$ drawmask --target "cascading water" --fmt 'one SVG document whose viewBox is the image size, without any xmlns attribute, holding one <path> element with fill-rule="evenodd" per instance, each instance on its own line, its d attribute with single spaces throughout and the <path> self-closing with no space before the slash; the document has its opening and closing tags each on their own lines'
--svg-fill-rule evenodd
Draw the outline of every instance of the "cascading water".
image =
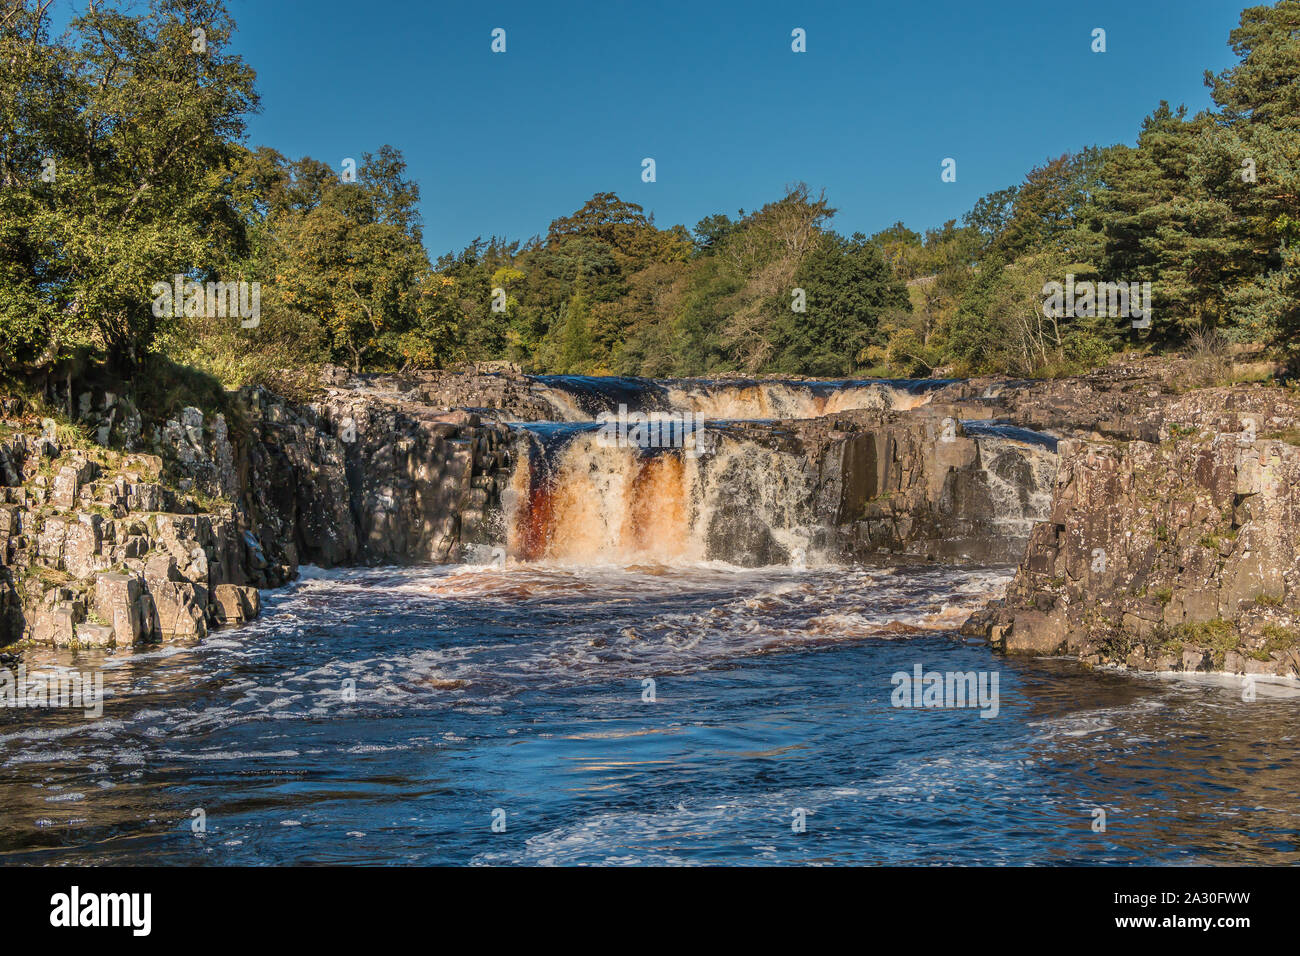
<svg viewBox="0 0 1300 956">
<path fill-rule="evenodd" d="M 1017 541 L 1027 538 L 1035 524 L 1048 518 L 1051 510 L 1053 488 L 1057 467 L 1056 440 L 1048 435 L 995 422 L 966 421 L 962 423 L 967 435 L 974 438 L 979 448 L 981 468 L 992 504 L 991 524 L 1000 535 Z"/>
<path fill-rule="evenodd" d="M 711 420 L 767 420 L 812 418 L 851 410 L 910 411 L 930 402 L 934 392 L 953 383 L 949 380 L 933 379 L 906 380 L 816 381 L 700 380 L 652 380 L 622 377 L 558 376 L 540 376 L 535 379 L 538 394 L 555 410 L 557 420 L 568 422 L 591 421 L 624 405 L 631 411 L 687 411 L 701 414 Z"/>
<path fill-rule="evenodd" d="M 266 593 L 266 614 L 249 625 L 164 649 L 41 649 L 27 653 L 31 668 L 98 668 L 109 691 L 102 720 L 0 707 L 0 861 L 31 864 L 722 863 L 1296 863 L 1297 814 L 1287 802 L 1298 768 L 1285 754 L 1261 767 L 1257 741 L 1283 739 L 1294 730 L 1294 701 L 1269 695 L 1244 703 L 1239 688 L 1117 679 L 1061 661 L 996 656 L 991 648 L 952 640 L 953 628 L 1010 581 L 1009 569 L 984 555 L 981 565 L 848 566 L 816 560 L 814 522 L 832 513 L 856 534 L 888 520 L 891 493 L 921 509 L 925 534 L 1014 539 L 1046 515 L 1056 458 L 1051 438 L 992 422 L 961 422 L 977 460 L 949 469 L 970 447 L 926 448 L 929 423 L 889 424 L 826 446 L 817 462 L 793 452 L 792 426 L 709 422 L 703 447 L 657 429 L 659 448 L 603 441 L 599 417 L 619 407 L 667 413 L 672 404 L 740 418 L 843 409 L 889 394 L 886 387 L 642 385 L 594 381 L 563 391 L 569 421 L 518 425 L 500 538 L 463 564 L 305 572 L 291 588 Z M 971 710 L 898 706 L 894 678 L 920 667 L 1000 675 L 997 721 Z M 1088 828 L 1091 807 L 1117 807 L 1124 823 L 1103 834 Z M 802 834 L 790 828 L 791 808 L 804 808 L 813 824 Z M 508 830 L 489 829 L 492 807 L 508 813 Z M 206 833 L 190 828 L 195 806 L 206 810 Z M 827 439 L 825 423 L 811 422 L 799 434 Z M 1224 814 L 1233 817 L 1234 839 L 1224 840 Z M 1223 744 L 1207 761 L 1205 739 Z"/>
<path fill-rule="evenodd" d="M 503 495 L 503 555 L 513 561 L 577 564 L 684 563 L 718 560 L 746 566 L 797 564 L 838 558 L 829 525 L 835 508 L 816 503 L 820 470 L 773 439 L 789 426 L 767 421 L 766 416 L 798 417 L 866 407 L 887 410 L 930 401 L 936 382 L 748 383 L 552 377 L 545 386 L 573 421 L 518 424 L 514 469 Z M 1048 515 L 1056 462 L 1054 438 L 998 422 L 972 420 L 962 424 L 980 450 L 975 468 L 949 478 L 950 490 L 940 508 L 953 533 L 931 532 L 920 552 L 970 561 L 1015 561 L 1034 524 Z M 707 417 L 707 455 L 657 433 L 658 426 L 702 427 Z M 626 430 L 628 417 L 649 423 L 651 442 L 613 442 L 609 429 L 618 417 Z M 920 461 L 885 465 L 914 479 Z"/>
<path fill-rule="evenodd" d="M 573 563 L 677 563 L 722 560 L 749 566 L 797 562 L 806 558 L 812 536 L 809 479 L 797 457 L 727 435 L 725 429 L 709 429 L 705 454 L 677 448 L 644 448 L 614 445 L 603 440 L 597 427 L 544 425 L 520 428 L 511 478 L 503 496 L 507 556 L 514 561 Z"/>
</svg>

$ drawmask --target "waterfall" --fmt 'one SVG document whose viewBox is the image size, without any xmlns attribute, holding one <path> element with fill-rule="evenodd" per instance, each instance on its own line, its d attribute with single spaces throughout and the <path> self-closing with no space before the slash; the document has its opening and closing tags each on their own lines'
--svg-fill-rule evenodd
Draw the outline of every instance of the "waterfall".
<svg viewBox="0 0 1300 956">
<path fill-rule="evenodd" d="M 974 438 L 979 449 L 980 467 L 991 501 L 990 524 L 1000 535 L 1015 539 L 1027 538 L 1033 525 L 1050 517 L 1057 465 L 1056 440 L 1048 435 L 996 422 L 967 421 L 962 423 L 967 434 Z"/>
<path fill-rule="evenodd" d="M 752 566 L 798 562 L 807 558 L 813 534 L 811 513 L 812 482 L 798 457 L 727 435 L 725 429 L 708 429 L 708 453 L 694 456 L 676 448 L 615 447 L 603 442 L 593 426 L 519 428 L 512 475 L 502 496 L 508 558 L 514 561 L 592 564 L 615 563 L 667 564 L 717 560 Z"/>
<path fill-rule="evenodd" d="M 854 410 L 911 411 L 931 401 L 933 391 L 951 384 L 948 379 L 839 381 L 671 380 L 660 381 L 621 377 L 555 376 L 536 376 L 534 390 L 554 411 L 557 420 L 565 422 L 592 421 L 624 404 L 633 411 L 692 411 L 712 420 L 758 420 L 803 419 Z"/>
<path fill-rule="evenodd" d="M 991 419 L 962 421 L 976 453 L 958 464 L 938 454 L 925 424 L 935 416 L 882 415 L 878 425 L 854 437 L 854 454 L 832 452 L 841 438 L 816 419 L 854 409 L 896 412 L 929 404 L 945 381 L 782 382 L 671 380 L 546 376 L 534 379 L 534 392 L 552 406 L 557 421 L 514 423 L 510 471 L 498 478 L 501 507 L 492 560 L 567 565 L 665 565 L 717 561 L 750 567 L 825 563 L 885 551 L 944 560 L 1017 561 L 1033 526 L 1050 515 L 1056 460 L 1055 438 Z"/>
</svg>

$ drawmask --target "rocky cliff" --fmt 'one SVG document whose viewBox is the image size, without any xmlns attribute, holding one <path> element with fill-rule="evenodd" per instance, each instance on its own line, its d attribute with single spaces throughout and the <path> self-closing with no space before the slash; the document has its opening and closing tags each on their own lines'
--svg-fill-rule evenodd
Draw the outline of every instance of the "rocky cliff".
<svg viewBox="0 0 1300 956">
<path fill-rule="evenodd" d="M 846 561 L 946 561 L 1018 565 L 1009 591 L 965 626 L 1012 653 L 1072 654 L 1087 662 L 1145 669 L 1300 674 L 1300 400 L 1288 389 L 1254 386 L 1186 390 L 1178 364 L 1119 364 L 1082 378 L 1043 382 L 971 381 L 920 383 L 680 382 L 531 378 L 510 367 L 359 378 L 329 369 L 313 401 L 293 404 L 259 388 L 228 396 L 224 405 L 149 421 L 128 398 L 94 388 L 69 401 L 72 424 L 26 418 L 11 400 L 0 433 L 0 645 L 25 637 L 54 644 L 98 645 L 201 635 L 210 627 L 256 615 L 259 589 L 282 586 L 304 565 L 459 561 L 471 545 L 508 543 L 505 500 L 547 503 L 545 522 L 532 518 L 523 550 L 542 556 L 561 509 L 587 507 L 571 495 L 541 494 L 555 475 L 531 462 L 547 427 L 526 432 L 511 422 L 591 421 L 621 405 L 654 409 L 682 405 L 756 415 L 770 409 L 795 409 L 795 418 L 712 424 L 721 453 L 691 473 L 708 479 L 705 555 L 750 564 L 796 560 L 787 531 L 797 524 L 817 552 Z M 625 494 L 657 496 L 695 481 L 683 469 L 631 464 Z M 630 502 L 632 537 L 643 536 L 657 501 Z M 601 464 L 591 457 L 564 466 L 589 491 Z"/>
<path fill-rule="evenodd" d="M 13 418 L 0 439 L 0 646 L 22 638 L 59 645 L 108 645 L 164 638 L 203 636 L 211 625 L 240 622 L 259 613 L 258 589 L 284 585 L 304 562 L 320 565 L 455 560 L 463 543 L 485 536 L 485 518 L 499 500 L 499 476 L 507 455 L 506 430 L 463 411 L 439 410 L 389 394 L 330 390 L 316 404 L 294 405 L 257 388 L 233 396 L 225 413 L 186 407 L 177 417 L 150 424 L 125 397 L 88 391 L 79 403 L 78 428 L 48 420 L 35 431 Z"/>
<path fill-rule="evenodd" d="M 1300 676 L 1300 419 L 1300 405 L 1291 393 L 1277 388 L 1243 387 L 1149 396 L 1138 414 L 1125 419 L 1120 409 L 1108 422 L 1109 440 L 1063 440 L 1050 518 L 1035 528 L 1004 603 L 990 608 L 967 625 L 1011 652 L 1047 654 L 1070 653 L 1086 661 L 1151 670 L 1224 670 L 1233 672 Z"/>
</svg>

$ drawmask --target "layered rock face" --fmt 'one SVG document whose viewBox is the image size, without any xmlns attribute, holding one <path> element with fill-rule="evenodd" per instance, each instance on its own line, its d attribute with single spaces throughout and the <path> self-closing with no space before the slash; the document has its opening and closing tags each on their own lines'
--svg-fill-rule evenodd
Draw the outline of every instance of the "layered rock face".
<svg viewBox="0 0 1300 956">
<path fill-rule="evenodd" d="M 1012 563 L 1020 558 L 1033 524 L 1047 516 L 1056 466 L 1055 441 L 1046 436 L 1016 434 L 1013 430 L 980 426 L 992 413 L 988 407 L 938 403 L 910 413 L 853 412 L 797 424 L 819 473 L 815 511 L 825 519 L 828 550 L 850 561 L 904 556 L 915 559 L 972 563 Z"/>
<path fill-rule="evenodd" d="M 62 447 L 58 438 L 49 431 L 33 441 L 20 433 L 0 445 L 0 456 L 8 463 L 0 493 L 0 548 L 5 580 L 3 629 L 0 637 L 12 642 L 24 633 L 41 643 L 101 645 L 173 636 L 203 636 L 208 630 L 212 589 L 219 584 L 242 586 L 248 581 L 241 516 L 231 507 L 209 510 L 202 505 L 190 478 L 183 489 L 165 484 L 161 456 Z M 218 449 L 225 443 L 224 420 L 217 420 L 213 442 Z"/>
<path fill-rule="evenodd" d="M 463 412 L 446 413 L 384 396 L 334 391 L 315 404 L 295 407 L 260 389 L 238 394 L 229 410 L 243 425 L 233 437 L 225 416 L 187 407 L 179 417 L 150 428 L 136 415 L 111 416 L 104 440 L 156 450 L 157 454 L 124 453 L 96 447 L 63 447 L 51 422 L 39 438 L 20 432 L 0 442 L 0 646 L 25 636 L 41 644 L 93 646 L 204 636 L 210 626 L 247 621 L 260 612 L 258 589 L 284 585 L 306 561 L 326 567 L 342 564 L 455 560 L 463 543 L 485 536 L 485 517 L 499 501 L 498 473 L 506 461 L 506 430 Z M 131 433 L 119 434 L 112 419 L 136 423 Z M 82 402 L 99 419 L 102 403 Z"/>
<path fill-rule="evenodd" d="M 1300 401 L 1288 390 L 1250 386 L 1182 391 L 1176 364 L 1114 366 L 1082 378 L 1045 382 L 821 383 L 672 383 L 530 378 L 511 368 L 355 378 L 331 369 L 316 401 L 295 405 L 258 388 L 232 396 L 223 413 L 187 408 L 172 420 L 148 423 L 127 398 L 90 391 L 75 404 L 88 433 L 122 451 L 109 451 L 52 427 L 3 430 L 0 440 L 0 645 L 22 637 L 54 644 L 99 645 L 202 635 L 212 626 L 249 620 L 260 611 L 259 589 L 284 585 L 304 562 L 324 566 L 461 560 L 471 544 L 500 546 L 518 560 L 583 557 L 720 558 L 740 564 L 796 562 L 815 555 L 845 561 L 935 561 L 1018 564 L 1009 593 L 965 626 L 1012 653 L 1074 654 L 1084 661 L 1145 669 L 1300 674 Z M 654 410 L 675 402 L 748 414 L 789 407 L 808 415 L 777 421 L 709 421 L 716 449 L 698 460 L 676 451 L 601 448 L 593 441 L 598 418 L 622 404 Z M 552 422 L 562 414 L 569 425 L 532 428 L 507 422 Z"/>
<path fill-rule="evenodd" d="M 656 442 L 644 448 L 613 442 L 600 426 L 571 424 L 518 429 L 523 436 L 506 511 L 507 553 L 512 559 L 614 562 L 717 560 L 748 566 L 827 560 L 841 561 L 898 559 L 1009 563 L 1019 558 L 1033 523 L 1047 516 L 1055 466 L 1054 439 L 1019 440 L 973 418 L 987 417 L 988 409 L 940 405 L 908 413 L 861 409 L 837 415 L 780 422 L 750 421 L 708 423 L 690 454 Z M 962 425 L 958 413 L 973 419 Z"/>
<path fill-rule="evenodd" d="M 239 490 L 250 516 L 285 568 L 308 562 L 325 567 L 357 563 L 373 564 L 457 560 L 462 544 L 482 541 L 489 533 L 488 520 L 498 509 L 509 452 L 509 429 L 462 410 L 444 410 L 403 395 L 370 389 L 333 389 L 319 402 L 297 408 L 260 389 L 240 396 L 251 424 L 246 474 Z"/>
<path fill-rule="evenodd" d="M 1005 602 L 969 623 L 1009 651 L 1045 654 L 1071 653 L 1086 661 L 1162 671 L 1205 670 L 1300 676 L 1300 447 L 1300 403 L 1280 388 L 1207 389 L 1148 401 L 1133 418 L 1111 417 L 1108 429 L 1131 440 L 1061 442 L 1059 470 L 1050 519 L 1036 527 Z"/>
</svg>

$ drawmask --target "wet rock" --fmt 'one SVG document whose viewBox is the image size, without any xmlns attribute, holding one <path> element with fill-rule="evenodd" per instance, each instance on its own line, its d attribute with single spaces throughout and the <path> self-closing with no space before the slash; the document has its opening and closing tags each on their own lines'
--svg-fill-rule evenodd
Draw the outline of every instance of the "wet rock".
<svg viewBox="0 0 1300 956">
<path fill-rule="evenodd" d="M 202 638 L 208 634 L 206 607 L 207 590 L 189 582 L 160 581 L 149 587 L 149 595 L 153 603 L 153 613 L 149 630 L 159 638 Z"/>
<path fill-rule="evenodd" d="M 708 552 L 710 556 L 745 567 L 756 567 L 789 563 L 790 553 L 777 542 L 771 530 L 753 510 L 738 504 L 732 504 L 719 509 L 713 514 L 708 533 Z"/>
<path fill-rule="evenodd" d="M 1221 670 L 1237 673 L 1299 674 L 1290 652 L 1300 644 L 1300 521 L 1300 447 L 1260 438 L 1243 453 L 1241 436 L 1177 422 L 1160 427 L 1172 436 L 1161 443 L 1137 441 L 1109 445 L 1076 440 L 1059 444 L 1061 460 L 1050 522 L 1038 526 L 993 624 L 1004 629 L 1007 646 L 1038 653 L 1057 653 L 1064 644 L 1094 647 L 1099 661 L 1158 669 Z M 1205 413 L 1201 400 L 1184 404 L 1181 398 L 1163 410 L 1168 416 Z M 1239 418 L 1231 415 L 1220 423 L 1226 428 L 1239 428 Z"/>
<path fill-rule="evenodd" d="M 259 616 L 261 607 L 258 589 L 250 587 L 223 584 L 216 587 L 213 594 L 216 622 L 220 624 L 240 624 L 254 619 Z"/>
<path fill-rule="evenodd" d="M 100 574 L 96 581 L 93 606 L 97 617 L 112 628 L 114 643 L 130 646 L 140 640 L 144 632 L 141 603 L 142 589 L 139 579 L 132 575 L 118 573 Z"/>
<path fill-rule="evenodd" d="M 78 646 L 91 647 L 106 647 L 116 644 L 115 630 L 112 626 L 87 623 L 81 623 L 76 630 L 76 641 Z"/>
</svg>

